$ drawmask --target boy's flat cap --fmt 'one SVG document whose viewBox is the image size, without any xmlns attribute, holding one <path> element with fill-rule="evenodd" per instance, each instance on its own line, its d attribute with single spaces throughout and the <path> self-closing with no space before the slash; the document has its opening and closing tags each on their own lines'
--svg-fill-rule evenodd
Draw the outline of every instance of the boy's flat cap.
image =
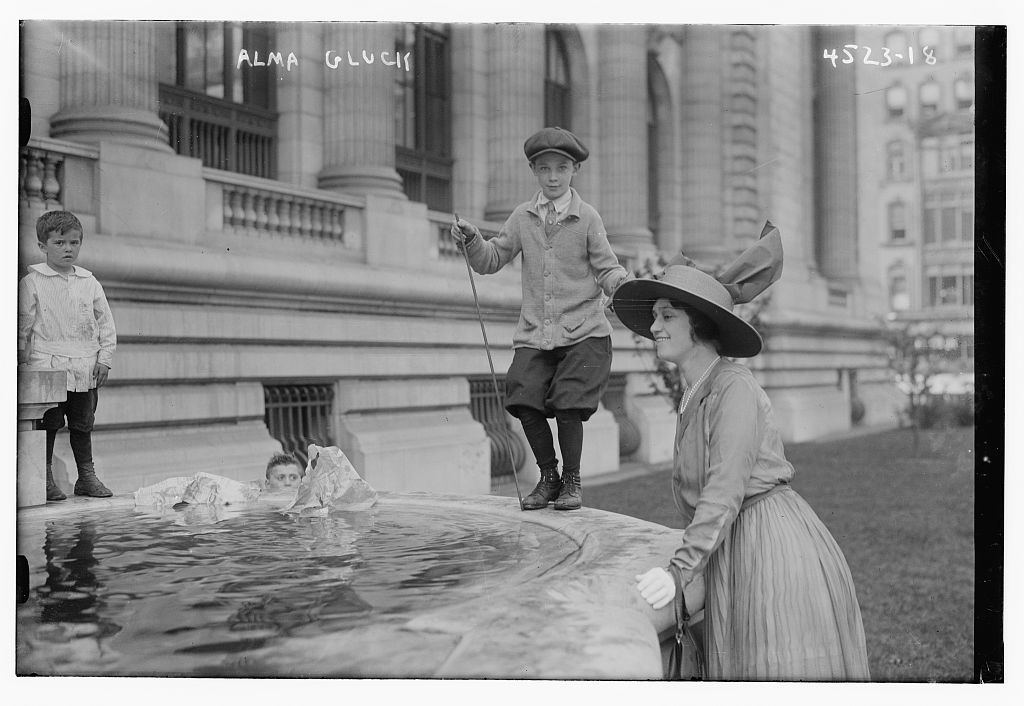
<svg viewBox="0 0 1024 706">
<path fill-rule="evenodd" d="M 554 152 L 564 155 L 577 162 L 582 162 L 588 158 L 590 150 L 571 132 L 559 127 L 546 127 L 533 134 L 524 142 L 524 151 L 528 160 L 532 162 L 536 157 L 545 152 Z"/>
</svg>

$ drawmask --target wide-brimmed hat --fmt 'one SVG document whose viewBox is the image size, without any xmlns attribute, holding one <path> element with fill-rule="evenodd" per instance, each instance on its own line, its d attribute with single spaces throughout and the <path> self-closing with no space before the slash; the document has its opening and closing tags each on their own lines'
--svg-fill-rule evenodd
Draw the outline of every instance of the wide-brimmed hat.
<svg viewBox="0 0 1024 706">
<path fill-rule="evenodd" d="M 707 316 L 717 326 L 721 354 L 730 357 L 753 357 L 763 349 L 763 339 L 753 327 L 734 313 L 734 305 L 749 302 L 775 282 L 781 276 L 783 255 L 780 232 L 768 221 L 758 241 L 746 250 L 724 269 L 717 278 L 698 269 L 693 262 L 684 256 L 679 257 L 668 265 L 663 272 L 653 278 L 627 281 L 614 292 L 612 307 L 619 319 L 634 332 L 649 339 L 654 339 L 650 329 L 654 321 L 653 306 L 658 299 L 667 299 L 688 305 Z"/>
<path fill-rule="evenodd" d="M 575 162 L 583 162 L 589 157 L 589 150 L 578 137 L 568 130 L 558 127 L 545 127 L 532 135 L 524 142 L 524 152 L 528 160 L 532 162 L 540 155 L 546 152 L 554 152 L 570 158 Z"/>
</svg>

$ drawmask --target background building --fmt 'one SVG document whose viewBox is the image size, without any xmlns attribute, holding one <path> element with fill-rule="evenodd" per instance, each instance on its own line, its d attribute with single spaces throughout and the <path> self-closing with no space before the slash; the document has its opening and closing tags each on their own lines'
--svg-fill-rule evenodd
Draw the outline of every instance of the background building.
<svg viewBox="0 0 1024 706">
<path fill-rule="evenodd" d="M 535 188 L 521 149 L 525 137 L 546 124 L 572 128 L 592 149 L 576 187 L 601 212 L 613 246 L 630 268 L 680 250 L 712 269 L 756 239 L 766 218 L 781 228 L 786 250 L 785 274 L 757 314 L 768 348 L 750 364 L 772 398 L 786 439 L 799 440 L 894 419 L 897 407 L 877 322 L 885 307 L 877 229 L 863 225 L 872 216 L 858 200 L 857 81 L 853 67 L 833 67 L 822 55 L 854 38 L 853 28 L 702 26 L 483 24 L 92 22 L 29 21 L 21 27 L 22 92 L 32 106 L 31 141 L 21 152 L 19 238 L 22 268 L 39 260 L 33 225 L 40 211 L 62 207 L 80 214 L 86 229 L 82 260 L 104 283 L 117 321 L 119 346 L 109 386 L 101 397 L 95 445 L 103 479 L 115 491 L 130 490 L 162 477 L 203 470 L 241 478 L 256 477 L 277 445 L 302 451 L 310 440 L 338 444 L 377 488 L 488 492 L 492 474 L 510 465 L 500 429 L 508 423 L 493 397 L 465 264 L 446 236 L 453 209 L 491 233 Z M 622 456 L 655 463 L 670 458 L 674 417 L 665 398 L 652 390 L 652 356 L 617 324 L 613 378 L 603 409 L 586 425 L 585 474 L 614 470 Z M 497 372 L 507 369 L 520 294 L 517 268 L 476 280 Z M 521 439 L 510 452 L 529 480 L 532 460 Z M 71 460 L 66 440 L 59 441 L 58 479 Z"/>
<path fill-rule="evenodd" d="M 883 62 L 882 49 L 888 49 L 893 62 L 887 66 L 858 63 L 858 119 L 861 123 L 859 161 L 862 174 L 859 205 L 861 241 L 878 243 L 880 274 L 890 319 L 926 341 L 950 372 L 974 371 L 974 144 L 974 27 L 888 27 L 858 27 L 857 44 L 875 49 L 875 58 Z"/>
</svg>

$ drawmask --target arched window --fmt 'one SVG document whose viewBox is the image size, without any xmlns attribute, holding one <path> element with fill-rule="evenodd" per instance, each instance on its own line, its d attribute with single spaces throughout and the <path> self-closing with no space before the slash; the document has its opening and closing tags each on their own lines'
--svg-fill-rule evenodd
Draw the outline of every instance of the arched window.
<svg viewBox="0 0 1024 706">
<path fill-rule="evenodd" d="M 571 76 L 566 47 L 562 33 L 553 29 L 547 29 L 545 33 L 545 71 L 544 94 L 544 126 L 557 126 L 571 130 L 571 101 L 570 96 Z"/>
<path fill-rule="evenodd" d="M 970 26 L 960 26 L 955 29 L 954 36 L 957 53 L 961 56 L 968 56 L 974 51 L 974 27 Z"/>
<path fill-rule="evenodd" d="M 904 311 L 910 309 L 910 301 L 909 288 L 906 275 L 901 267 L 897 270 L 890 272 L 889 279 L 889 306 L 891 311 Z"/>
<path fill-rule="evenodd" d="M 893 140 L 888 143 L 886 149 L 886 167 L 887 175 L 890 180 L 904 180 L 907 175 L 907 165 L 906 148 L 905 143 L 901 140 Z"/>
<path fill-rule="evenodd" d="M 940 84 L 935 79 L 932 79 L 922 84 L 919 89 L 919 100 L 921 117 L 930 117 L 936 115 L 939 111 L 942 93 Z"/>
<path fill-rule="evenodd" d="M 889 236 L 891 241 L 898 242 L 905 241 L 907 236 L 906 217 L 906 209 L 905 204 L 901 201 L 896 201 L 888 205 Z"/>
<path fill-rule="evenodd" d="M 896 30 L 890 32 L 885 35 L 883 46 L 889 49 L 894 54 L 899 54 L 904 57 L 908 57 L 907 50 L 908 45 L 906 36 L 903 31 Z"/>
<path fill-rule="evenodd" d="M 974 104 L 975 94 L 974 84 L 972 78 L 969 74 L 958 76 L 954 83 L 954 94 L 957 109 L 968 109 Z"/>
<path fill-rule="evenodd" d="M 903 85 L 896 83 L 891 86 L 886 90 L 885 99 L 886 106 L 889 118 L 899 118 L 903 116 L 905 112 L 907 99 L 907 93 L 906 89 Z"/>
<path fill-rule="evenodd" d="M 921 51 L 923 52 L 925 47 L 935 50 L 940 43 L 940 37 L 939 30 L 935 27 L 927 27 L 920 30 L 918 37 Z"/>
</svg>

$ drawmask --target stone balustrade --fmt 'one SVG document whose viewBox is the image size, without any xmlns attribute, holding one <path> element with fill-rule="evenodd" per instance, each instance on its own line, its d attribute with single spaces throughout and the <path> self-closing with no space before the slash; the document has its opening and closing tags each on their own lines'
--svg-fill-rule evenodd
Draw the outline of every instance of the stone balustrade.
<svg viewBox="0 0 1024 706">
<path fill-rule="evenodd" d="M 34 138 L 20 152 L 18 191 L 19 208 L 34 213 L 49 210 L 75 207 L 78 212 L 91 213 L 93 209 L 81 206 L 88 202 L 88 197 L 81 204 L 75 203 L 72 207 L 66 204 L 68 193 L 65 187 L 68 173 L 75 172 L 76 176 L 85 177 L 99 156 L 96 148 L 57 140 Z M 89 184 L 92 180 L 84 179 L 84 183 Z"/>
<path fill-rule="evenodd" d="M 360 210 L 365 207 L 364 199 L 359 197 L 296 187 L 275 181 L 204 168 L 204 176 L 207 186 L 207 226 L 210 230 L 257 236 L 282 236 L 335 245 L 348 250 L 361 250 L 362 244 Z"/>
</svg>

